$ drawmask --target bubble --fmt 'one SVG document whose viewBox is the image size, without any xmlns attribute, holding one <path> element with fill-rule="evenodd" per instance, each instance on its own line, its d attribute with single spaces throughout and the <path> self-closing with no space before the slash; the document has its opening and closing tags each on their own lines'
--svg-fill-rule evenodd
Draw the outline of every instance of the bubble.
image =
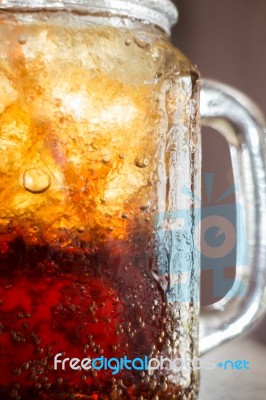
<svg viewBox="0 0 266 400">
<path fill-rule="evenodd" d="M 20 368 L 18 368 L 14 370 L 14 374 L 18 376 L 21 375 L 22 371 Z"/>
<path fill-rule="evenodd" d="M 149 383 L 150 381 L 150 377 L 147 375 L 146 375 L 144 380 L 145 380 L 146 383 Z"/>
<path fill-rule="evenodd" d="M 49 175 L 41 169 L 32 168 L 27 170 L 26 170 L 23 176 L 23 185 L 26 190 L 30 192 L 35 194 L 39 194 L 45 192 L 49 187 L 51 183 L 51 179 Z"/>
<path fill-rule="evenodd" d="M 42 387 L 41 383 L 36 383 L 35 386 L 36 389 L 38 390 L 42 388 Z M 37 381 L 37 376 L 36 379 Z M 34 379 L 35 381 L 35 378 Z"/>
<path fill-rule="evenodd" d="M 144 168 L 148 166 L 149 162 L 147 158 L 143 156 L 140 156 L 136 158 L 135 161 L 135 165 L 140 168 Z"/>
<path fill-rule="evenodd" d="M 148 204 L 144 204 L 140 206 L 140 210 L 142 211 L 146 211 L 149 207 L 149 202 Z"/>
<path fill-rule="evenodd" d="M 157 386 L 157 380 L 155 379 L 154 378 L 150 384 L 151 389 L 154 390 Z M 157 400 L 158 399 L 159 400 L 158 396 L 156 396 L 155 399 Z"/>
<path fill-rule="evenodd" d="M 17 397 L 18 399 L 18 391 L 16 390 L 12 390 L 11 389 L 10 394 L 11 397 L 16 399 Z M 20 400 L 20 395 L 19 398 Z"/>
<path fill-rule="evenodd" d="M 27 37 L 24 35 L 20 35 L 18 38 L 18 40 L 19 44 L 23 45 L 26 44 L 27 40 Z"/>
<path fill-rule="evenodd" d="M 102 161 L 104 164 L 108 164 L 110 162 L 111 158 L 109 154 L 107 154 L 102 157 Z"/>
</svg>

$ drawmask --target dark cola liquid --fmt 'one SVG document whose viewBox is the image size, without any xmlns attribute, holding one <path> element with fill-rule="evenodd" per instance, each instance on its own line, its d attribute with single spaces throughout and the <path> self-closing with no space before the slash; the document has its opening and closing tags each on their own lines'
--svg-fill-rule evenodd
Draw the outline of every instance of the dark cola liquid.
<svg viewBox="0 0 266 400">
<path fill-rule="evenodd" d="M 57 399 L 135 399 L 144 398 L 151 399 L 159 393 L 161 398 L 171 398 L 162 392 L 165 380 L 157 380 L 149 378 L 146 372 L 134 371 L 122 371 L 114 376 L 110 370 L 102 371 L 73 371 L 67 364 L 65 370 L 53 368 L 55 354 L 62 353 L 62 357 L 76 358 L 121 357 L 126 356 L 131 359 L 159 354 L 164 342 L 161 336 L 167 311 L 162 292 L 149 274 L 149 258 L 144 250 L 133 257 L 127 244 L 118 241 L 96 249 L 87 245 L 78 249 L 55 249 L 48 247 L 35 246 L 27 247 L 22 239 L 17 239 L 12 243 L 1 245 L 1 285 L 0 290 L 1 320 L 0 387 L 1 399 L 10 400 Z"/>
</svg>

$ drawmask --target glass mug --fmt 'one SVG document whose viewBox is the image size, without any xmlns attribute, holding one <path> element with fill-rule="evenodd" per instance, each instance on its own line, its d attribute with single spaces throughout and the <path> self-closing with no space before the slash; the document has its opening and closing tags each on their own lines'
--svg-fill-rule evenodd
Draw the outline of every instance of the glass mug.
<svg viewBox="0 0 266 400">
<path fill-rule="evenodd" d="M 1 158 L 0 225 L 1 274 L 0 299 L 1 320 L 0 329 L 0 395 L 4 400 L 115 399 L 197 399 L 199 386 L 198 356 L 242 332 L 263 310 L 264 289 L 266 194 L 264 132 L 265 123 L 260 113 L 248 99 L 232 89 L 207 80 L 200 85 L 198 70 L 169 42 L 170 27 L 176 22 L 177 12 L 170 0 L 116 1 L 69 0 L 65 2 L 41 0 L 37 2 L 2 0 L 0 8 L 0 80 L 2 89 L 0 95 Z M 239 186 L 238 199 L 244 205 L 249 266 L 237 268 L 235 283 L 224 299 L 203 311 L 200 343 L 199 337 L 200 215 L 197 199 L 201 191 L 201 146 L 199 113 L 200 107 L 203 124 L 215 127 L 226 137 L 230 145 L 236 182 Z"/>
</svg>

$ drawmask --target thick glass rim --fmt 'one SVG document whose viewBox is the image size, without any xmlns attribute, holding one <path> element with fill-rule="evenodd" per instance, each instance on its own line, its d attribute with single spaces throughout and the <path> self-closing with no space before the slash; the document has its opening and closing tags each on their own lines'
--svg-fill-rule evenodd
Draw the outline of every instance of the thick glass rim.
<svg viewBox="0 0 266 400">
<path fill-rule="evenodd" d="M 150 23 L 158 26 L 162 29 L 169 35 L 172 27 L 177 21 L 178 17 L 178 13 L 177 9 L 171 0 L 65 0 L 10 0 L 2 0 L 0 4 L 0 10 L 20 10 L 24 11 L 39 10 L 68 10 L 70 11 L 77 10 L 81 12 L 89 12 L 94 14 L 101 13 L 108 13 L 137 19 L 147 23 Z"/>
</svg>

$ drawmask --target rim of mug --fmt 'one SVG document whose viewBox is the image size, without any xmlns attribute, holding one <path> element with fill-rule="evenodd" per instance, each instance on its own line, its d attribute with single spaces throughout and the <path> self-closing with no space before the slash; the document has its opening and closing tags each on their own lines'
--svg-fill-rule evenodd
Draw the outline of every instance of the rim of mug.
<svg viewBox="0 0 266 400">
<path fill-rule="evenodd" d="M 65 0 L 35 0 L 34 2 L 31 0 L 0 0 L 0 10 L 8 10 L 15 11 L 19 10 L 25 12 L 46 10 L 51 11 L 55 10 L 60 11 L 70 11 L 77 10 L 82 13 L 101 14 L 108 14 L 132 18 L 139 20 L 145 23 L 156 25 L 170 35 L 171 29 L 176 23 L 178 19 L 178 10 L 171 0 Z"/>
</svg>

